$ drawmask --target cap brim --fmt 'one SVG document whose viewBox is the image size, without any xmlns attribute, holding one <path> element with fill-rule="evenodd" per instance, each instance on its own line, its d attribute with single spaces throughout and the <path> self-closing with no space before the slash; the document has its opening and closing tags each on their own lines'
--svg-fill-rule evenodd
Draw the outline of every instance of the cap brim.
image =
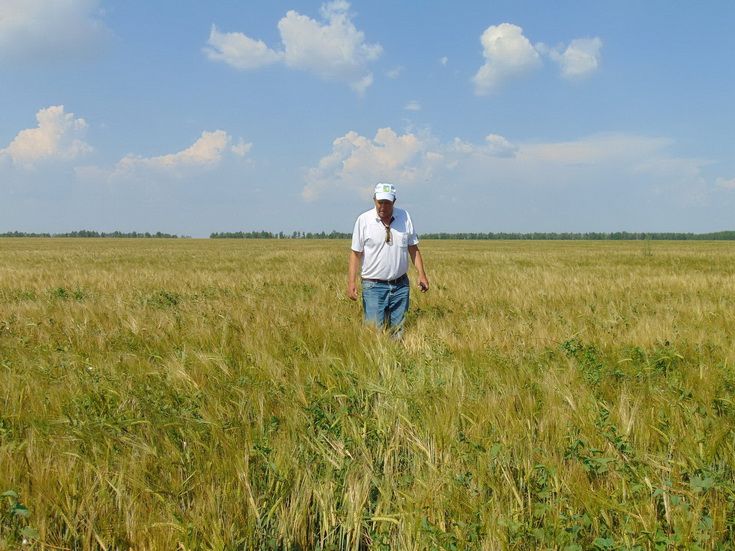
<svg viewBox="0 0 735 551">
<path fill-rule="evenodd" d="M 378 200 L 386 200 L 395 201 L 395 195 L 390 193 L 376 193 L 375 195 L 375 199 Z"/>
</svg>

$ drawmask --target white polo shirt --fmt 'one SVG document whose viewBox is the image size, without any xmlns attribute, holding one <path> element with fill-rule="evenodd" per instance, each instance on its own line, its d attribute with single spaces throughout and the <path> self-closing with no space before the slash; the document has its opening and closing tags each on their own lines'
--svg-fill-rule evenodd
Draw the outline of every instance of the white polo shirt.
<svg viewBox="0 0 735 551">
<path fill-rule="evenodd" d="M 408 246 L 418 244 L 419 240 L 412 223 L 410 216 L 404 209 L 394 208 L 393 215 L 394 219 L 390 226 L 391 230 L 391 238 L 390 243 L 385 243 L 386 230 L 377 213 L 376 209 L 372 208 L 359 216 L 356 221 L 353 232 L 351 248 L 354 252 L 363 253 L 361 275 L 365 279 L 394 280 L 407 273 L 408 269 Z"/>
</svg>

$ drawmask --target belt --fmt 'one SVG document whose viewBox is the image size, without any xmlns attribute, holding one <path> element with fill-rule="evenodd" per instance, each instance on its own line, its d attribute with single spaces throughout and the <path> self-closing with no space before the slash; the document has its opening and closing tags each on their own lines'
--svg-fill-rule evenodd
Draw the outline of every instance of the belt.
<svg viewBox="0 0 735 551">
<path fill-rule="evenodd" d="M 405 274 L 395 279 L 389 280 L 375 279 L 367 278 L 363 278 L 362 281 L 374 282 L 379 283 L 392 284 L 392 285 L 400 283 L 407 279 L 407 274 Z"/>
</svg>

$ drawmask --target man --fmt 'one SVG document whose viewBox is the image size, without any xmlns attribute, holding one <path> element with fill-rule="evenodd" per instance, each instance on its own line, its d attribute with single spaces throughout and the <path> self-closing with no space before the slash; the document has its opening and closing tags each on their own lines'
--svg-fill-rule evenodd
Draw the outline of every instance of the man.
<svg viewBox="0 0 735 551">
<path fill-rule="evenodd" d="M 354 227 L 349 262 L 347 295 L 351 300 L 358 300 L 357 284 L 358 270 L 361 264 L 362 294 L 365 323 L 387 328 L 397 337 L 401 336 L 402 326 L 409 304 L 408 258 L 410 257 L 418 272 L 418 285 L 422 292 L 429 290 L 429 282 L 424 270 L 423 260 L 418 247 L 419 240 L 409 215 L 405 210 L 394 207 L 396 199 L 396 188 L 390 183 L 378 183 L 373 194 L 374 207 L 359 216 Z"/>
</svg>

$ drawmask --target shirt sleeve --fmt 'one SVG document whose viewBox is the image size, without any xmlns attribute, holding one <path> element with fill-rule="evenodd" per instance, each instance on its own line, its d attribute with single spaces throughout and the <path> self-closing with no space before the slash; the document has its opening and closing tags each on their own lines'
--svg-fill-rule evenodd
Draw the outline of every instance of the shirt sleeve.
<svg viewBox="0 0 735 551">
<path fill-rule="evenodd" d="M 407 221 L 408 245 L 411 246 L 419 244 L 419 239 L 417 234 L 414 229 L 412 221 L 409 215 L 407 213 Z"/>
<path fill-rule="evenodd" d="M 360 223 L 360 219 L 359 216 L 355 223 L 353 231 L 352 238 L 351 249 L 356 252 L 363 252 L 364 248 L 364 241 L 362 229 L 362 225 Z"/>
</svg>

